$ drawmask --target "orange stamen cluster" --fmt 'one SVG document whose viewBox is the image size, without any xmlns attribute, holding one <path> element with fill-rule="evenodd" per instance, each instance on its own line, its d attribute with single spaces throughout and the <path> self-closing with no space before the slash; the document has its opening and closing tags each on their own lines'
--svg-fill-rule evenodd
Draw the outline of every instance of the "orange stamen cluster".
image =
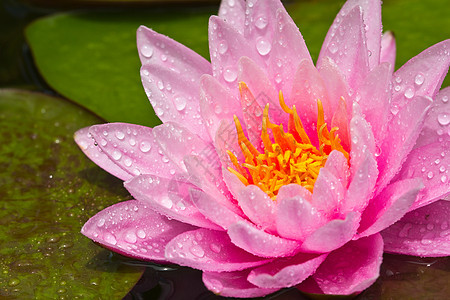
<svg viewBox="0 0 450 300">
<path fill-rule="evenodd" d="M 229 166 L 228 170 L 234 174 L 246 185 L 253 184 L 258 186 L 274 200 L 280 188 L 285 185 L 292 183 L 296 183 L 303 186 L 312 192 L 320 170 L 325 164 L 329 153 L 333 150 L 339 150 L 348 159 L 349 155 L 343 148 L 337 133 L 338 128 L 334 127 L 329 132 L 324 119 L 324 113 L 321 101 L 317 100 L 318 110 L 317 131 L 319 142 L 319 150 L 312 144 L 297 113 L 295 105 L 290 109 L 285 103 L 281 90 L 279 96 L 279 101 L 282 108 L 289 115 L 288 132 L 283 131 L 283 126 L 271 123 L 268 116 L 269 104 L 264 109 L 262 122 L 261 139 L 264 146 L 263 153 L 257 150 L 246 137 L 238 118 L 234 115 L 234 120 L 237 131 L 239 146 L 245 158 L 245 162 L 240 162 L 231 151 L 227 151 L 235 170 Z M 248 89 L 245 83 L 240 82 L 241 94 L 243 89 Z M 274 143 L 269 135 L 268 129 L 272 131 Z"/>
</svg>

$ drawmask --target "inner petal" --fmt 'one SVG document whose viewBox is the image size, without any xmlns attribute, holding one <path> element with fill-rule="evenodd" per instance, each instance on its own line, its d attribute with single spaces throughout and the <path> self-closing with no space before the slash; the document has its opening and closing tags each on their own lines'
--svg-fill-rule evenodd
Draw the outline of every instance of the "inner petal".
<svg viewBox="0 0 450 300">
<path fill-rule="evenodd" d="M 310 139 L 305 131 L 301 120 L 297 112 L 295 105 L 291 108 L 286 105 L 281 90 L 279 96 L 280 105 L 284 112 L 288 114 L 288 131 L 284 130 L 282 124 L 278 125 L 270 122 L 269 117 L 269 103 L 264 107 L 261 130 L 260 134 L 263 146 L 263 150 L 258 150 L 247 138 L 238 118 L 234 115 L 234 120 L 238 137 L 238 144 L 245 160 L 241 162 L 233 151 L 227 151 L 233 166 L 227 169 L 238 177 L 240 181 L 246 185 L 256 185 L 262 190 L 275 200 L 279 190 L 282 186 L 292 183 L 299 184 L 312 192 L 320 170 L 324 166 L 331 151 L 336 150 L 340 151 L 348 160 L 349 154 L 343 147 L 337 132 L 339 128 L 335 127 L 329 131 L 324 120 L 324 111 L 321 100 L 317 100 L 318 109 L 317 132 L 319 143 L 318 147 L 312 144 Z M 241 97 L 247 96 L 250 92 L 245 82 L 239 82 Z"/>
</svg>

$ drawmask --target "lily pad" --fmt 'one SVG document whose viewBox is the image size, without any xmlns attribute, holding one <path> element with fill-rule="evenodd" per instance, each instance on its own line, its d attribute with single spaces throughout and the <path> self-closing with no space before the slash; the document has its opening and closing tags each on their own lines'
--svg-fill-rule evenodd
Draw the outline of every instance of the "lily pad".
<svg viewBox="0 0 450 300">
<path fill-rule="evenodd" d="M 143 267 L 133 267 L 125 265 L 109 251 L 97 246 L 78 232 L 85 221 L 101 209 L 112 204 L 129 198 L 128 194 L 122 186 L 121 182 L 97 167 L 85 157 L 73 141 L 73 132 L 82 127 L 102 122 L 102 120 L 72 103 L 38 93 L 15 90 L 0 90 L 0 124 L 2 131 L 0 138 L 0 297 L 27 299 L 75 299 L 79 298 L 96 299 L 118 299 L 123 297 L 138 281 L 143 271 Z"/>
<path fill-rule="evenodd" d="M 208 16 L 213 12 L 204 10 L 200 12 L 191 10 L 183 11 L 166 10 L 162 11 L 134 12 L 60 14 L 37 20 L 26 29 L 26 35 L 39 70 L 49 85 L 62 95 L 86 107 L 108 121 L 119 121 L 151 126 L 159 124 L 159 120 L 154 113 L 142 86 L 139 73 L 140 64 L 136 47 L 136 29 L 143 24 L 159 32 L 167 34 L 207 57 L 207 30 Z M 189 28 L 189 30 L 179 30 L 182 28 Z"/>
</svg>

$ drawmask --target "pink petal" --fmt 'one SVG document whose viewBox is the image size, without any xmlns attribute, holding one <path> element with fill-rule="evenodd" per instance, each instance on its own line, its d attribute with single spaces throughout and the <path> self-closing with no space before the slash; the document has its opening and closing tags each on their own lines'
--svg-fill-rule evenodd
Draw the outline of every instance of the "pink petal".
<svg viewBox="0 0 450 300">
<path fill-rule="evenodd" d="M 401 107 L 408 103 L 413 96 L 424 96 L 434 98 L 440 87 L 448 71 L 450 63 L 450 40 L 445 40 L 428 48 L 410 60 L 398 70 L 395 72 L 393 101 L 392 102 L 392 107 Z"/>
<path fill-rule="evenodd" d="M 261 265 L 270 261 L 250 254 L 232 244 L 228 235 L 224 232 L 200 228 L 195 230 L 185 232 L 175 237 L 166 245 L 165 256 L 167 260 L 173 263 L 206 271 L 221 272 L 237 271 Z"/>
<path fill-rule="evenodd" d="M 335 219 L 325 224 L 305 239 L 301 247 L 301 252 L 320 253 L 324 253 L 332 251 L 342 246 L 349 241 L 350 241 L 356 232 L 359 225 L 361 214 L 357 212 L 348 212 L 344 220 L 340 219 Z"/>
<path fill-rule="evenodd" d="M 102 151 L 89 132 L 89 127 L 86 127 L 77 131 L 74 135 L 74 140 L 85 154 L 90 159 L 96 164 L 102 168 L 106 171 L 119 178 L 123 180 L 131 179 L 133 175 L 123 169 L 112 160 L 107 154 Z"/>
<path fill-rule="evenodd" d="M 89 131 L 92 136 L 100 148 L 110 159 L 123 169 L 134 176 L 142 174 L 153 174 L 162 177 L 168 178 L 181 170 L 178 166 L 161 153 L 161 149 L 153 136 L 154 129 L 138 125 L 119 123 L 110 123 L 108 124 L 92 126 Z"/>
<path fill-rule="evenodd" d="M 321 76 L 328 92 L 329 100 L 328 104 L 329 104 L 331 112 L 336 112 L 342 97 L 343 97 L 346 102 L 351 105 L 351 98 L 348 92 L 349 88 L 346 80 L 340 69 L 332 59 L 328 57 L 324 57 L 319 68 L 318 69 Z M 341 136 L 341 131 L 339 131 L 339 132 Z M 344 111 L 347 113 L 347 110 Z"/>
<path fill-rule="evenodd" d="M 276 228 L 275 227 L 275 202 L 264 192 L 258 187 L 254 185 L 249 185 L 244 188 L 238 195 L 237 199 L 241 208 L 247 217 L 256 225 L 261 229 L 270 232 L 275 232 Z"/>
<path fill-rule="evenodd" d="M 396 44 L 394 34 L 390 31 L 386 31 L 382 36 L 381 41 L 380 62 L 381 63 L 386 62 L 390 64 L 393 69 L 395 67 L 396 53 Z"/>
<path fill-rule="evenodd" d="M 295 184 L 289 184 L 281 188 L 277 196 L 277 203 L 278 201 L 276 220 L 277 231 L 281 237 L 302 241 L 325 222 L 326 220 L 316 208 L 312 206 L 310 202 L 312 197 L 310 192 L 302 186 Z"/>
<path fill-rule="evenodd" d="M 140 175 L 128 181 L 124 184 L 127 189 L 134 197 L 159 213 L 182 222 L 211 229 L 221 230 L 221 228 L 204 217 L 192 203 L 189 195 L 189 191 L 193 186 L 180 178 L 166 179 L 151 175 Z"/>
<path fill-rule="evenodd" d="M 142 65 L 141 72 L 141 77 L 143 86 L 157 116 L 164 122 L 175 122 L 184 126 L 197 133 L 200 137 L 206 141 L 210 140 L 202 119 L 200 115 L 199 102 L 200 75 L 194 79 L 189 78 L 189 76 L 182 74 L 178 72 L 159 65 L 149 65 Z"/>
<path fill-rule="evenodd" d="M 362 237 L 374 234 L 388 227 L 397 221 L 407 213 L 409 209 L 416 199 L 419 192 L 424 186 L 421 179 L 417 178 L 398 181 L 391 184 L 372 200 L 363 212 L 361 224 L 358 230 L 360 232 L 359 236 Z"/>
<path fill-rule="evenodd" d="M 347 187 L 348 183 L 349 173 L 349 167 L 347 159 L 345 157 L 342 152 L 335 150 L 333 150 L 329 155 L 325 164 L 324 168 L 328 170 L 332 174 L 340 181 L 343 187 Z"/>
<path fill-rule="evenodd" d="M 422 128 L 426 114 L 431 104 L 431 99 L 423 97 L 415 97 L 406 104 L 388 124 L 386 136 L 380 148 L 381 152 L 377 159 L 380 176 L 377 184 L 378 192 L 381 191 L 399 170 L 416 141 Z"/>
<path fill-rule="evenodd" d="M 382 232 L 383 238 L 385 242 L 385 251 L 393 253 L 426 257 L 450 256 L 450 231 L 449 227 L 450 201 L 440 200 L 429 205 L 408 213 L 399 221 Z"/>
<path fill-rule="evenodd" d="M 228 203 L 224 201 L 220 198 L 215 198 L 199 190 L 191 189 L 190 192 L 191 199 L 194 204 L 204 216 L 213 222 L 227 230 L 230 225 L 245 220 L 240 216 L 244 214 L 243 213 Z"/>
<path fill-rule="evenodd" d="M 228 233 L 231 239 L 232 243 L 252 254 L 263 257 L 283 257 L 293 255 L 299 246 L 300 245 L 297 241 L 289 240 L 275 236 L 258 229 L 247 222 L 241 222 L 243 221 L 230 225 L 228 229 Z"/>
<path fill-rule="evenodd" d="M 314 145 L 318 144 L 317 131 L 316 125 L 317 119 L 317 100 L 321 100 L 323 104 L 325 115 L 325 121 L 328 122 L 331 118 L 330 106 L 328 104 L 328 97 L 326 88 L 322 79 L 319 73 L 310 60 L 305 59 L 301 61 L 296 73 L 292 89 L 290 105 L 295 105 L 300 118 L 311 141 Z"/>
<path fill-rule="evenodd" d="M 268 103 L 270 106 L 269 113 L 269 117 L 271 121 L 277 124 L 281 123 L 286 119 L 285 114 L 280 105 L 278 93 L 273 86 L 262 69 L 253 61 L 246 57 L 242 57 L 239 61 L 239 81 L 245 82 L 253 95 L 255 101 L 245 101 L 241 100 L 242 110 L 244 110 L 244 119 L 246 115 L 245 110 L 254 111 L 257 115 L 255 120 L 246 126 L 251 126 L 252 130 L 256 132 L 256 134 L 260 135 L 260 128 L 262 124 L 262 110 Z M 243 105 L 247 105 L 248 109 Z M 259 112 L 260 109 L 261 115 Z"/>
<path fill-rule="evenodd" d="M 226 119 L 232 121 L 235 114 L 239 117 L 241 117 L 241 105 L 239 100 L 234 96 L 222 85 L 213 77 L 209 75 L 203 75 L 200 80 L 200 113 L 212 140 L 214 140 L 221 121 L 222 119 Z"/>
<path fill-rule="evenodd" d="M 225 169 L 224 168 L 222 173 L 224 181 L 230 192 L 236 200 L 241 192 L 246 186 L 240 181 L 236 175 Z"/>
<path fill-rule="evenodd" d="M 379 234 L 376 234 L 371 236 L 350 242 L 341 248 L 332 252 L 328 256 L 313 275 L 312 280 L 308 280 L 298 286 L 301 291 L 313 293 L 317 293 L 317 287 L 321 293 L 339 295 L 348 295 L 362 291 L 374 283 L 378 277 L 383 253 L 383 240 Z"/>
<path fill-rule="evenodd" d="M 241 0 L 235 1 L 221 1 L 218 14 L 224 21 L 233 25 L 236 30 L 242 35 L 244 31 L 245 11 L 245 1 Z"/>
<path fill-rule="evenodd" d="M 364 55 L 368 55 L 368 60 L 370 68 L 371 69 L 378 65 L 380 57 L 380 44 L 382 27 L 381 20 L 381 1 L 377 0 L 349 0 L 344 4 L 329 30 L 323 44 L 319 59 L 320 60 L 325 48 L 330 46 L 333 41 L 333 39 L 337 33 L 341 33 L 340 25 L 344 23 L 348 15 L 352 14 L 357 6 L 360 8 L 362 13 L 362 22 L 354 26 L 360 26 L 365 36 L 365 40 L 367 41 L 367 48 L 370 53 L 361 53 Z M 349 34 L 347 31 L 343 34 Z"/>
<path fill-rule="evenodd" d="M 166 261 L 164 254 L 164 249 L 166 245 L 171 239 L 185 231 L 194 230 L 193 226 L 173 220 L 170 220 L 147 207 L 144 203 L 133 200 L 118 203 L 107 208 L 98 213 L 87 221 L 83 227 L 81 233 L 96 242 L 118 253 L 128 256 L 144 260 L 151 260 Z"/>
<path fill-rule="evenodd" d="M 215 272 L 203 272 L 203 281 L 205 285 L 209 290 L 218 295 L 226 297 L 237 297 L 242 298 L 261 297 L 274 292 L 279 289 L 275 289 L 261 288 L 256 286 L 247 281 L 249 270 L 243 270 L 245 271 L 227 272 L 223 272 L 219 273 Z"/>
<path fill-rule="evenodd" d="M 382 140 L 386 131 L 386 126 L 390 112 L 391 88 L 392 67 L 387 63 L 383 63 L 374 68 L 366 77 L 361 85 L 358 89 L 358 95 L 359 99 L 358 103 L 365 118 L 371 126 L 375 139 L 377 143 Z"/>
<path fill-rule="evenodd" d="M 317 67 L 320 68 L 325 57 L 330 57 L 340 68 L 347 80 L 348 84 L 352 89 L 358 86 L 369 70 L 368 55 L 368 51 L 366 43 L 365 29 L 365 25 L 363 21 L 363 12 L 361 6 L 355 6 L 351 10 L 342 17 L 339 14 L 326 37 L 317 62 Z M 377 61 L 379 58 L 379 54 L 374 48 L 375 54 Z M 377 34 L 381 35 L 381 31 Z M 343 21 L 337 22 L 339 20 Z"/>
<path fill-rule="evenodd" d="M 337 108 L 334 112 L 331 122 L 331 128 L 336 127 L 338 128 L 337 135 L 341 140 L 341 144 L 346 151 L 350 151 L 350 142 L 349 123 L 349 119 L 350 113 L 346 103 L 343 97 L 342 97 Z"/>
<path fill-rule="evenodd" d="M 227 150 L 231 151 L 238 159 L 240 161 L 244 161 L 243 155 L 238 143 L 238 138 L 236 128 L 234 122 L 226 120 L 222 120 L 219 125 L 214 142 L 215 147 L 223 168 L 233 167 L 232 163 L 227 152 Z"/>
<path fill-rule="evenodd" d="M 417 201 L 413 205 L 410 210 L 413 210 L 431 203 L 437 200 L 442 199 L 450 193 L 450 141 L 447 137 L 447 141 L 434 143 L 414 149 L 409 155 L 403 166 L 396 179 L 402 179 L 418 177 L 422 179 L 425 188 L 420 191 Z"/>
<path fill-rule="evenodd" d="M 450 97 L 450 87 L 446 87 L 440 91 L 436 96 L 434 101 L 425 117 L 425 121 L 421 132 L 414 146 L 416 148 L 433 143 L 437 142 L 441 142 L 444 140 L 449 140 L 450 134 L 450 124 L 449 120 L 450 114 L 450 103 L 448 100 Z"/>
<path fill-rule="evenodd" d="M 209 158 L 207 160 L 210 165 L 220 166 L 220 162 L 218 157 L 212 144 L 205 142 L 195 134 L 191 132 L 186 128 L 176 123 L 167 122 L 158 126 L 153 129 L 153 134 L 160 147 L 170 160 L 177 164 L 181 169 L 186 170 L 183 159 L 186 155 L 195 155 L 200 157 Z"/>
<path fill-rule="evenodd" d="M 144 26 L 140 26 L 137 32 L 137 46 L 139 50 L 139 56 L 143 65 L 158 65 L 168 69 L 175 70 L 184 76 L 190 76 L 190 79 L 198 80 L 202 74 L 211 74 L 211 64 L 204 58 L 194 51 L 166 36 L 158 33 Z"/>
<path fill-rule="evenodd" d="M 301 253 L 291 258 L 285 259 L 279 259 L 271 263 L 256 268 L 251 271 L 248 277 L 248 281 L 260 287 L 269 288 L 279 288 L 290 287 L 299 284 L 313 273 L 325 259 L 327 255 L 314 255 Z"/>
<path fill-rule="evenodd" d="M 209 47 L 211 58 L 211 62 L 213 70 L 213 75 L 219 82 L 233 91 L 237 91 L 238 84 L 237 81 L 238 72 L 237 63 L 240 57 L 245 56 L 249 57 L 260 65 L 265 65 L 254 47 L 230 24 L 225 22 L 217 16 L 211 16 L 209 23 Z"/>
<path fill-rule="evenodd" d="M 321 212 L 325 215 L 330 216 L 334 215 L 338 210 L 338 208 L 342 202 L 346 192 L 340 181 L 326 168 L 321 168 L 319 174 L 314 185 L 314 190 L 311 203 L 317 210 Z"/>
<path fill-rule="evenodd" d="M 272 48 L 268 63 L 268 71 L 270 76 L 274 81 L 277 91 L 282 91 L 286 99 L 291 99 L 291 92 L 295 74 L 301 61 L 305 59 L 312 63 L 312 60 L 303 38 L 298 28 L 284 9 L 278 9 L 276 15 L 277 24 L 278 28 L 274 32 L 273 37 Z"/>
</svg>

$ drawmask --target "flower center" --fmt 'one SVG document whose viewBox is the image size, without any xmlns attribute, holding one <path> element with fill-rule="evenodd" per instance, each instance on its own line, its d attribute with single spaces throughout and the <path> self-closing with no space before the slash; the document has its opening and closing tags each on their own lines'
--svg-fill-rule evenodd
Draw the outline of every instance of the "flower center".
<svg viewBox="0 0 450 300">
<path fill-rule="evenodd" d="M 303 186 L 312 192 L 320 170 L 325 164 L 330 152 L 336 150 L 341 151 L 348 160 L 350 155 L 343 148 L 337 133 L 338 128 L 334 127 L 329 131 L 324 120 L 324 113 L 321 101 L 317 100 L 318 109 L 317 132 L 319 143 L 319 148 L 315 147 L 310 140 L 297 113 L 295 105 L 290 109 L 285 103 L 283 96 L 280 90 L 279 95 L 279 101 L 282 108 L 289 116 L 288 131 L 284 131 L 282 124 L 278 125 L 271 123 L 268 116 L 269 104 L 264 107 L 262 122 L 261 139 L 264 145 L 261 152 L 253 146 L 245 135 L 238 118 L 234 115 L 234 120 L 238 136 L 238 142 L 245 159 L 242 163 L 231 151 L 227 152 L 235 168 L 228 167 L 229 171 L 237 176 L 241 182 L 247 185 L 253 184 L 258 186 L 274 200 L 275 200 L 280 188 L 285 185 L 295 183 Z M 245 83 L 240 82 L 241 95 L 243 90 L 248 88 Z M 269 134 L 268 128 L 272 132 L 273 141 Z"/>
</svg>

